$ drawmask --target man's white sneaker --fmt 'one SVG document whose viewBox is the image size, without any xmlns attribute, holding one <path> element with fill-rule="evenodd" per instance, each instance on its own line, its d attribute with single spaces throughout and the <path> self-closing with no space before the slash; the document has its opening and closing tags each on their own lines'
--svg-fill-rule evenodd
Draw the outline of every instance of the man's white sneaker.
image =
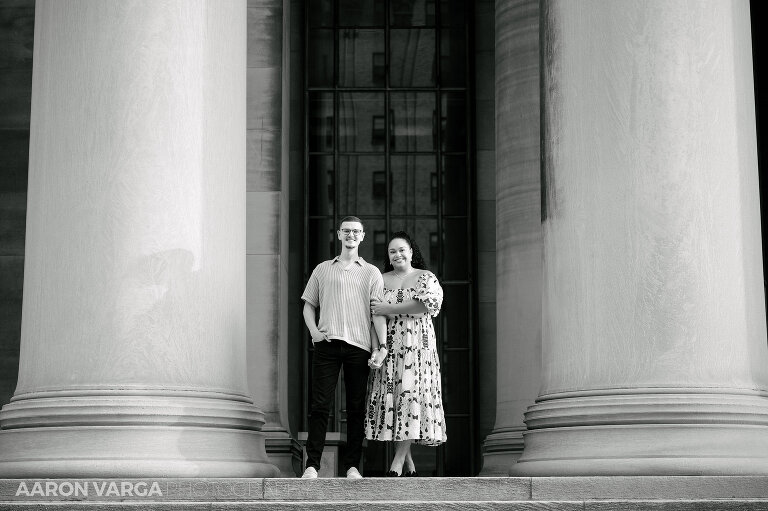
<svg viewBox="0 0 768 511">
<path fill-rule="evenodd" d="M 318 476 L 317 470 L 313 467 L 307 467 L 303 474 L 300 478 L 309 479 L 316 479 Z"/>
<path fill-rule="evenodd" d="M 346 477 L 349 479 L 362 479 L 363 477 L 359 472 L 357 468 L 356 467 L 352 467 L 347 470 Z"/>
</svg>

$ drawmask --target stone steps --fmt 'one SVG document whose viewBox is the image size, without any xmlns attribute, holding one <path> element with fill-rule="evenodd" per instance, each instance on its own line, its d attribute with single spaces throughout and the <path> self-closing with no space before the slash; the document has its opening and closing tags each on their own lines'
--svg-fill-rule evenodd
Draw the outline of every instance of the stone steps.
<svg viewBox="0 0 768 511">
<path fill-rule="evenodd" d="M 368 478 L 351 482 L 343 478 L 310 480 L 292 479 L 6 479 L 0 480 L 0 510 L 33 509 L 83 509 L 142 510 L 146 509 L 265 510 L 386 510 L 425 511 L 449 509 L 486 510 L 642 510 L 768 510 L 768 477 L 756 476 L 713 477 L 709 476 L 619 476 L 615 477 L 551 477 L 451 478 Z"/>
</svg>

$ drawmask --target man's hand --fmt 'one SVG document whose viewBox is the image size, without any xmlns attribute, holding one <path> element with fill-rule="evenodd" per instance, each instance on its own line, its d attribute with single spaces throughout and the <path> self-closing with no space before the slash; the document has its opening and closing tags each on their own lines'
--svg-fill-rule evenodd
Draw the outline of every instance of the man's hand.
<svg viewBox="0 0 768 511">
<path fill-rule="evenodd" d="M 386 347 L 382 346 L 379 350 L 374 350 L 368 362 L 369 367 L 373 369 L 380 369 L 383 365 L 383 363 L 388 353 Z"/>
<path fill-rule="evenodd" d="M 318 330 L 315 330 L 317 331 L 311 333 L 311 335 L 313 343 L 328 340 L 327 334 L 322 332 Z"/>
</svg>

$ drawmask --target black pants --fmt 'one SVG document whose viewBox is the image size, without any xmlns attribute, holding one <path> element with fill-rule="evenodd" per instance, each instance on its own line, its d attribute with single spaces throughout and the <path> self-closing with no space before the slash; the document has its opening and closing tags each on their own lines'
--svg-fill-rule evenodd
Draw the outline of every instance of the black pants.
<svg viewBox="0 0 768 511">
<path fill-rule="evenodd" d="M 307 458 L 307 467 L 319 468 L 324 447 L 331 402 L 334 395 L 340 371 L 343 366 L 347 414 L 347 446 L 343 462 L 345 471 L 352 467 L 358 467 L 361 458 L 364 435 L 364 420 L 366 408 L 366 399 L 369 370 L 368 362 L 370 355 L 366 350 L 351 345 L 341 340 L 332 339 L 315 343 L 312 367 L 312 399 L 310 407 L 310 423 L 306 446 Z"/>
</svg>

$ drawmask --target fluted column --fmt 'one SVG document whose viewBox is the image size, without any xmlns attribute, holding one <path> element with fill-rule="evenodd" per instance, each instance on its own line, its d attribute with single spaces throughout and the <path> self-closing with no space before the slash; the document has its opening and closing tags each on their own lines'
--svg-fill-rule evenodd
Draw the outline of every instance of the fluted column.
<svg viewBox="0 0 768 511">
<path fill-rule="evenodd" d="M 544 254 L 543 384 L 537 403 L 527 411 L 524 454 L 511 473 L 533 475 L 634 474 L 768 474 L 768 359 L 764 305 L 749 8 L 747 1 L 557 1 L 543 2 L 543 112 L 545 212 Z"/>
<path fill-rule="evenodd" d="M 493 432 L 485 439 L 483 475 L 504 475 L 523 452 L 524 411 L 535 399 L 539 389 L 541 350 L 541 320 L 542 254 L 540 190 L 539 17 L 539 0 L 496 0 L 496 40 L 495 63 L 496 89 L 496 206 L 497 372 L 497 390 L 496 419 Z"/>
<path fill-rule="evenodd" d="M 98 1 L 38 0 L 36 8 L 25 278 L 19 380 L 12 402 L 0 412 L 0 477 L 102 477 L 193 476 L 234 477 L 275 475 L 278 470 L 267 461 L 261 429 L 263 415 L 248 396 L 245 360 L 245 140 L 246 0 Z"/>
</svg>

